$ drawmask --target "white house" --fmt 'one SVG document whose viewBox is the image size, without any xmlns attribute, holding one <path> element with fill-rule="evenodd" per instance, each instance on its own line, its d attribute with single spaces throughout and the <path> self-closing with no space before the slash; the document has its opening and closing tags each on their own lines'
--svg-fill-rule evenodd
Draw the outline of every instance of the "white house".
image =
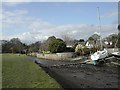
<svg viewBox="0 0 120 90">
<path fill-rule="evenodd" d="M 87 48 L 92 48 L 93 46 L 93 44 L 89 41 L 87 41 L 85 45 Z"/>
</svg>

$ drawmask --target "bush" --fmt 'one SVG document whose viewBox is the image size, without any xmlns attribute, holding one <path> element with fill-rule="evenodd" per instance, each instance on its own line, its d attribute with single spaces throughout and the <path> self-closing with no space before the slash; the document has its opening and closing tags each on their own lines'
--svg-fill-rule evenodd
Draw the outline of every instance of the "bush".
<svg viewBox="0 0 120 90">
<path fill-rule="evenodd" d="M 74 52 L 76 50 L 72 49 L 74 48 L 68 47 L 66 48 L 66 52 Z"/>
<path fill-rule="evenodd" d="M 94 47 L 90 49 L 91 53 L 94 53 L 98 50 L 100 50 L 100 46 L 95 46 L 97 47 Z"/>
<path fill-rule="evenodd" d="M 51 41 L 48 46 L 48 50 L 52 53 L 63 52 L 66 50 L 66 45 L 64 41 L 60 39 L 56 39 L 52 41 Z"/>
<path fill-rule="evenodd" d="M 86 55 L 90 54 L 90 50 L 91 51 L 89 48 L 85 47 L 86 48 L 83 48 L 84 55 Z"/>
</svg>

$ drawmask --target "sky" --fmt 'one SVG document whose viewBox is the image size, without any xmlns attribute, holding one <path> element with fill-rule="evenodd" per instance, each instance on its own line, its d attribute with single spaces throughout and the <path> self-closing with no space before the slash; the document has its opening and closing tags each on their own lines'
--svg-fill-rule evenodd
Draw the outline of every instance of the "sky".
<svg viewBox="0 0 120 90">
<path fill-rule="evenodd" d="M 38 41 L 42 41 L 47 39 L 49 36 L 53 36 L 53 35 L 61 39 L 63 35 L 66 35 L 73 39 L 78 39 L 76 40 L 82 39 L 86 39 L 90 36 L 96 32 L 100 33 L 101 37 L 105 37 L 113 33 L 117 33 L 118 13 L 118 2 L 70 2 L 30 2 L 30 0 L 27 0 L 27 2 L 19 2 L 15 2 L 15 0 L 12 0 L 14 2 L 2 2 L 2 12 L 0 12 L 0 22 L 2 22 L 2 25 L 0 31 L 2 31 L 2 33 L 0 33 L 2 36 L 0 39 L 9 40 L 12 38 L 20 38 L 21 41 L 28 44 Z M 99 29 L 99 20 L 98 16 L 100 14 L 101 23 L 101 29 Z M 99 14 L 98 13 L 98 11 L 97 7 L 99 7 Z M 11 1 L 10 0 L 6 0 L 9 1 Z"/>
</svg>

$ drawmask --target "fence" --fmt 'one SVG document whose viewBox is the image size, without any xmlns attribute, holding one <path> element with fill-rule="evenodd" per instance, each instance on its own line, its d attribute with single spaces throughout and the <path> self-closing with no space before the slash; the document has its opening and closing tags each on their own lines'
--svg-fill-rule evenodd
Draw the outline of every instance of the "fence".
<svg viewBox="0 0 120 90">
<path fill-rule="evenodd" d="M 119 49 L 117 48 L 107 48 L 108 53 L 111 54 L 111 53 L 119 51 Z"/>
</svg>

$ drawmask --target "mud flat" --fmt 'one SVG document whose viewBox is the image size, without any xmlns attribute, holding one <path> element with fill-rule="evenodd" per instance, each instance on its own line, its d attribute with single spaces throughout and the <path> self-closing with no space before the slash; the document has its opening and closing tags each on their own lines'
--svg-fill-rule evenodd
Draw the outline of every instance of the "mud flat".
<svg viewBox="0 0 120 90">
<path fill-rule="evenodd" d="M 120 84 L 119 81 L 119 71 L 118 71 L 120 68 L 119 66 L 109 66 L 105 65 L 97 66 L 92 65 L 82 64 L 78 62 L 58 62 L 43 60 L 32 58 L 32 60 L 33 60 L 45 70 L 46 72 L 47 73 L 52 77 L 60 84 L 61 84 L 62 87 L 66 89 L 73 88 L 113 88 L 118 89 Z"/>
</svg>

